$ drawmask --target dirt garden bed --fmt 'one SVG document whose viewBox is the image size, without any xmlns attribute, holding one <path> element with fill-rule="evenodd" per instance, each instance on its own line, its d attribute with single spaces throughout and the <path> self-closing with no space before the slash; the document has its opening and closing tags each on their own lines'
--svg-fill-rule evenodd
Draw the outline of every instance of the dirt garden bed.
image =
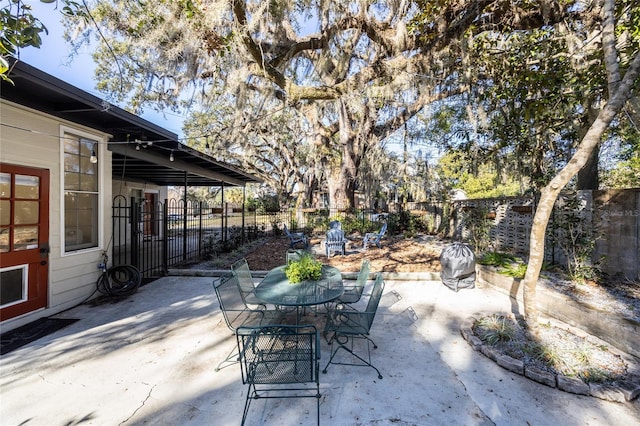
<svg viewBox="0 0 640 426">
<path fill-rule="evenodd" d="M 328 259 L 323 254 L 317 256 L 321 262 L 337 267 L 344 272 L 357 272 L 360 268 L 363 259 L 368 259 L 371 264 L 371 270 L 381 272 L 440 272 L 439 255 L 442 247 L 448 243 L 434 237 L 420 236 L 415 238 L 392 237 L 383 241 L 382 248 L 373 246 L 363 251 L 361 240 L 354 238 L 346 245 L 346 256 L 335 255 Z M 273 237 L 258 241 L 242 249 L 219 257 L 213 260 L 193 265 L 192 268 L 206 268 L 229 269 L 232 263 L 245 256 L 251 269 L 258 271 L 266 271 L 285 263 L 285 254 L 289 246 L 289 240 L 285 237 Z M 314 237 L 311 241 L 311 246 L 319 248 L 322 240 Z"/>
</svg>

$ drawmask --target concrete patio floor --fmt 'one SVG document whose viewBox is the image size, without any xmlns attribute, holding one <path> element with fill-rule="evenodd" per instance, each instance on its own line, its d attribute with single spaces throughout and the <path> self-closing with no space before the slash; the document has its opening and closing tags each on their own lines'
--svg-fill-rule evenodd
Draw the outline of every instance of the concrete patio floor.
<svg viewBox="0 0 640 426">
<path fill-rule="evenodd" d="M 81 320 L 2 357 L 0 368 L 0 425 L 240 425 L 246 392 L 237 363 L 216 373 L 214 368 L 235 345 L 235 338 L 227 328 L 220 313 L 210 277 L 187 277 L 169 276 L 150 283 L 126 300 L 94 306 L 82 305 L 57 316 Z M 507 296 L 485 287 L 453 293 L 438 281 L 388 281 L 371 334 L 379 346 L 372 358 L 384 377 L 381 381 L 371 368 L 330 365 L 327 374 L 321 374 L 321 424 L 332 425 L 640 425 L 640 402 L 618 403 L 561 392 L 506 371 L 468 346 L 459 333 L 460 322 L 477 311 L 509 311 L 513 307 Z M 263 400 L 252 403 L 247 425 L 306 425 L 315 423 L 315 399 Z M 329 347 L 323 340 L 321 368 L 327 363 Z M 321 317 L 308 319 L 321 323 Z"/>
</svg>

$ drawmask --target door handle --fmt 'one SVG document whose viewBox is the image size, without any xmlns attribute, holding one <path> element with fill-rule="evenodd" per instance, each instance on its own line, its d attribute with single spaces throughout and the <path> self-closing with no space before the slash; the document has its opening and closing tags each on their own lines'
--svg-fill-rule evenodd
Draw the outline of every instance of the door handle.
<svg viewBox="0 0 640 426">
<path fill-rule="evenodd" d="M 41 259 L 42 258 L 46 258 L 50 252 L 50 247 L 48 242 L 41 244 L 39 250 Z"/>
</svg>

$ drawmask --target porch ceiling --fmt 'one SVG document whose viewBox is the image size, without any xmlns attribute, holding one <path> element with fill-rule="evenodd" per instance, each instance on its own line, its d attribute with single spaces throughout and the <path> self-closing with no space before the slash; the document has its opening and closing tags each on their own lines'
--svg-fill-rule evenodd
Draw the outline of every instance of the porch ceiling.
<svg viewBox="0 0 640 426">
<path fill-rule="evenodd" d="M 123 177 L 128 180 L 153 183 L 159 185 L 186 186 L 219 186 L 223 183 L 229 186 L 242 186 L 250 182 L 260 182 L 258 179 L 226 164 L 220 164 L 207 155 L 175 141 L 162 141 L 148 146 L 142 142 L 139 150 L 136 150 L 137 143 L 109 145 L 109 149 L 112 153 L 112 174 L 115 180 Z M 171 152 L 175 161 L 170 161 Z"/>
<path fill-rule="evenodd" d="M 241 186 L 251 182 L 261 182 L 261 180 L 234 167 L 217 161 L 207 155 L 180 143 L 176 134 L 46 73 L 25 63 L 17 61 L 9 76 L 16 85 L 1 81 L 2 98 L 46 113 L 59 118 L 83 125 L 112 135 L 109 149 L 113 154 L 113 179 L 121 178 L 163 185 L 185 185 L 185 180 L 188 186 L 219 186 L 222 182 L 231 186 Z M 121 141 L 134 141 L 138 139 L 144 141 L 154 141 L 153 145 L 137 150 L 135 141 L 128 144 Z M 169 156 L 172 150 L 175 161 L 169 162 Z"/>
</svg>

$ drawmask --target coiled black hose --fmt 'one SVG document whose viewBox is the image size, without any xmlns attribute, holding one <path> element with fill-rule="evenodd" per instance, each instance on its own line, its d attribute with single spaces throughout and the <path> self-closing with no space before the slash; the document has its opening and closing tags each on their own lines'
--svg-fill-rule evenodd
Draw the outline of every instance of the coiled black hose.
<svg viewBox="0 0 640 426">
<path fill-rule="evenodd" d="M 111 268 L 102 273 L 97 282 L 97 288 L 100 293 L 111 296 L 126 297 L 136 292 L 140 285 L 142 280 L 142 276 L 139 270 L 135 267 L 131 265 L 119 265 Z"/>
</svg>

